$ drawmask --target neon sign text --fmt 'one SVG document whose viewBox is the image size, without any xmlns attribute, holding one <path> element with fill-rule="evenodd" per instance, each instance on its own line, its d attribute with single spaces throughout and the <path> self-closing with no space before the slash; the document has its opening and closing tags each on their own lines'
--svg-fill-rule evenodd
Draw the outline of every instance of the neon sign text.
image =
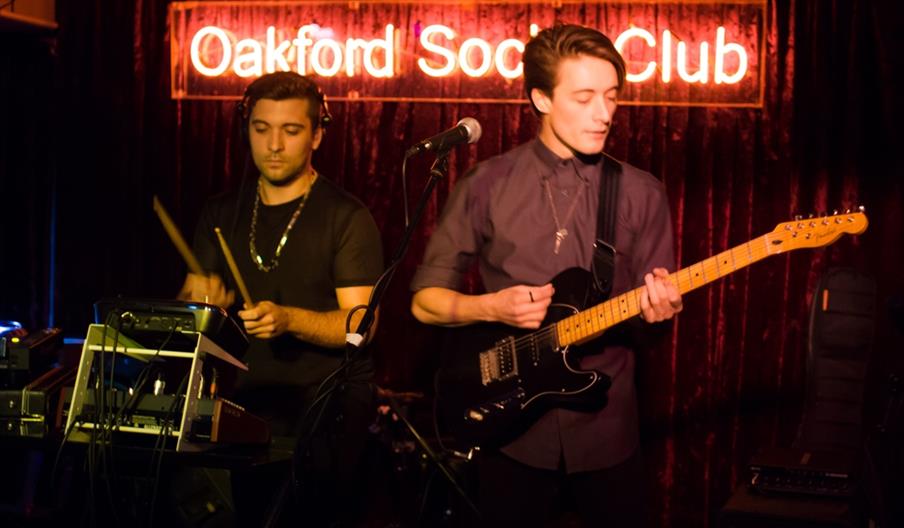
<svg viewBox="0 0 904 528">
<path fill-rule="evenodd" d="M 620 105 L 708 106 L 762 108 L 770 66 L 766 35 L 775 28 L 768 15 L 768 0 L 708 0 L 704 2 L 599 0 L 584 2 L 539 3 L 520 0 L 478 0 L 464 3 L 420 1 L 416 2 L 321 0 L 212 0 L 169 3 L 170 80 L 173 99 L 238 99 L 251 79 L 275 71 L 294 71 L 314 77 L 331 100 L 524 104 L 523 55 L 527 40 L 559 20 L 596 28 L 611 38 L 625 59 L 627 79 L 619 94 Z"/>
<path fill-rule="evenodd" d="M 377 78 L 391 78 L 394 74 L 394 27 L 391 23 L 385 26 L 385 37 L 368 40 L 357 38 L 349 38 L 343 43 L 328 36 L 314 39 L 319 34 L 330 34 L 312 23 L 298 28 L 295 38 L 278 40 L 275 26 L 269 26 L 266 31 L 266 39 L 263 44 L 254 39 L 248 38 L 237 40 L 225 30 L 216 26 L 204 26 L 191 38 L 190 52 L 192 65 L 202 76 L 213 77 L 224 75 L 230 70 L 239 77 L 261 76 L 265 73 L 293 70 L 306 73 L 312 71 L 322 77 L 333 77 L 343 70 L 348 77 L 356 76 L 362 68 L 369 76 Z M 378 59 L 378 52 L 382 52 L 382 65 Z M 221 54 L 219 59 L 211 58 L 217 54 Z"/>
<path fill-rule="evenodd" d="M 714 52 L 714 84 L 734 84 L 742 80 L 747 72 L 748 57 L 745 48 L 734 42 L 726 42 L 726 29 L 720 25 L 716 30 L 716 40 Z M 706 84 L 709 80 L 709 43 L 704 41 L 699 44 L 699 55 L 697 72 L 689 73 L 687 44 L 679 40 L 677 44 L 677 55 L 676 68 L 679 78 L 688 83 Z M 667 28 L 661 34 L 661 60 L 660 69 L 662 82 L 669 83 L 672 79 L 672 34 Z M 641 39 L 649 48 L 656 48 L 657 44 L 654 36 L 644 29 L 635 27 L 621 33 L 615 41 L 615 47 L 622 53 L 627 42 L 631 39 Z M 656 61 L 649 61 L 641 72 L 627 72 L 626 78 L 628 82 L 643 82 L 653 77 L 657 65 Z M 733 53 L 737 58 L 738 64 L 736 70 L 730 74 L 725 71 L 725 57 Z"/>
<path fill-rule="evenodd" d="M 342 72 L 349 77 L 365 74 L 375 78 L 390 78 L 395 75 L 396 29 L 392 23 L 384 26 L 382 38 L 348 38 L 343 41 L 333 38 L 332 31 L 308 23 L 298 28 L 294 38 L 277 39 L 277 30 L 273 25 L 267 28 L 264 42 L 249 38 L 239 39 L 218 26 L 206 26 L 198 30 L 191 39 L 190 53 L 192 66 L 202 75 L 210 77 L 225 75 L 230 71 L 239 77 L 258 76 L 280 70 L 315 74 L 322 77 L 334 77 Z M 679 79 L 690 84 L 706 84 L 710 82 L 710 62 L 712 58 L 712 79 L 715 84 L 736 84 L 747 75 L 748 53 L 740 44 L 728 41 L 725 27 L 718 26 L 712 53 L 706 40 L 697 44 L 696 60 L 689 60 L 690 46 L 665 29 L 658 44 L 652 33 L 636 26 L 620 33 L 615 40 L 615 47 L 630 60 L 631 54 L 628 46 L 633 39 L 658 52 L 660 61 L 648 61 L 640 71 L 627 71 L 627 82 L 642 83 L 652 78 L 658 67 L 663 84 L 673 81 L 673 46 L 675 51 L 674 71 Z M 523 73 L 522 55 L 525 43 L 519 39 L 507 38 L 495 45 L 479 37 L 468 37 L 456 46 L 460 36 L 451 28 L 441 24 L 433 24 L 422 29 L 418 41 L 420 48 L 416 64 L 420 71 L 431 77 L 447 77 L 459 70 L 466 76 L 474 78 L 490 75 L 493 70 L 507 80 L 519 78 Z M 736 58 L 734 71 L 726 71 L 725 63 L 728 56 Z M 696 70 L 692 72 L 691 63 L 696 63 Z"/>
</svg>

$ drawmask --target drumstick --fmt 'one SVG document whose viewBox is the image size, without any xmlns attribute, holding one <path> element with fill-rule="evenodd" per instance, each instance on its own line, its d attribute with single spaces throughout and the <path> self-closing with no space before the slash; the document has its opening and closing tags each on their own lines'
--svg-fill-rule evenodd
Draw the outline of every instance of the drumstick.
<svg viewBox="0 0 904 528">
<path fill-rule="evenodd" d="M 249 308 L 254 304 L 237 266 L 232 254 L 223 236 L 219 227 L 215 227 L 215 231 L 230 270 L 237 284 L 237 286 L 245 302 Z"/>
<path fill-rule="evenodd" d="M 206 275 L 199 262 L 186 243 L 179 230 L 155 194 L 153 197 L 153 209 L 157 214 L 161 223 L 178 251 L 182 256 L 191 272 L 200 275 Z"/>
</svg>

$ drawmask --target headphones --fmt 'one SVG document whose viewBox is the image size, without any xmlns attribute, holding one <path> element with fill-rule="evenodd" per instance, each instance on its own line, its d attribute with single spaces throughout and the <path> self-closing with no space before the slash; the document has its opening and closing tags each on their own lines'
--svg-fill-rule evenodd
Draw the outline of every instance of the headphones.
<svg viewBox="0 0 904 528">
<path fill-rule="evenodd" d="M 315 83 L 306 77 L 290 72 L 280 72 L 263 76 L 248 85 L 241 99 L 236 105 L 236 112 L 240 119 L 242 136 L 247 142 L 248 138 L 248 130 L 250 114 L 254 105 L 260 99 L 265 97 L 255 97 L 253 93 L 256 86 L 264 79 L 273 78 L 270 76 L 281 75 L 289 75 L 315 89 L 315 96 L 318 106 L 318 126 L 324 129 L 326 129 L 332 121 L 332 117 L 329 111 L 325 95 Z M 310 101 L 309 97 L 304 99 Z"/>
</svg>

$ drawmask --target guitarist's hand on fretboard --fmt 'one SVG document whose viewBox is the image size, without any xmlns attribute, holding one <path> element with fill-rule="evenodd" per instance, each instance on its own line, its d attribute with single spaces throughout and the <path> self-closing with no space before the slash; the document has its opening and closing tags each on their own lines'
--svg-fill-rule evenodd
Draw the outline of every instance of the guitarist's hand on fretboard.
<svg viewBox="0 0 904 528">
<path fill-rule="evenodd" d="M 676 285 L 670 280 L 668 271 L 664 268 L 654 268 L 652 272 L 645 275 L 645 287 L 640 300 L 641 316 L 644 321 L 652 323 L 668 320 L 681 311 L 683 306 L 681 295 Z"/>
<path fill-rule="evenodd" d="M 485 301 L 492 321 L 499 322 L 515 327 L 529 329 L 538 329 L 545 317 L 555 291 L 551 283 L 539 286 L 516 285 L 485 296 Z"/>
</svg>

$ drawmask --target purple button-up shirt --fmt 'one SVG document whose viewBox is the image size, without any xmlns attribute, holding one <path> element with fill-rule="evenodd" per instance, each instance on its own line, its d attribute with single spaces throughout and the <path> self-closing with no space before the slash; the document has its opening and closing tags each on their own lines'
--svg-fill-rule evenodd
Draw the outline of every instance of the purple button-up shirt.
<svg viewBox="0 0 904 528">
<path fill-rule="evenodd" d="M 537 139 L 483 162 L 457 184 L 448 201 L 411 285 L 413 291 L 436 286 L 460 291 L 464 277 L 476 260 L 485 289 L 491 293 L 518 284 L 541 285 L 572 266 L 590 270 L 596 233 L 602 160 L 589 164 L 577 158 L 561 159 Z M 638 417 L 634 376 L 634 354 L 626 346 L 607 346 L 599 353 L 582 357 L 581 368 L 602 370 L 612 378 L 608 405 L 596 413 L 557 409 L 547 412 L 522 435 L 501 449 L 504 453 L 525 464 L 544 469 L 557 469 L 563 460 L 567 472 L 595 470 L 612 466 L 626 459 L 638 446 Z M 658 266 L 674 271 L 673 239 L 669 208 L 663 185 L 654 176 L 622 162 L 616 229 L 616 260 L 612 295 L 643 285 L 643 275 Z M 556 218 L 568 234 L 555 255 Z M 555 202 L 555 216 L 547 195 L 546 179 Z M 566 219 L 572 206 L 575 212 Z"/>
</svg>

